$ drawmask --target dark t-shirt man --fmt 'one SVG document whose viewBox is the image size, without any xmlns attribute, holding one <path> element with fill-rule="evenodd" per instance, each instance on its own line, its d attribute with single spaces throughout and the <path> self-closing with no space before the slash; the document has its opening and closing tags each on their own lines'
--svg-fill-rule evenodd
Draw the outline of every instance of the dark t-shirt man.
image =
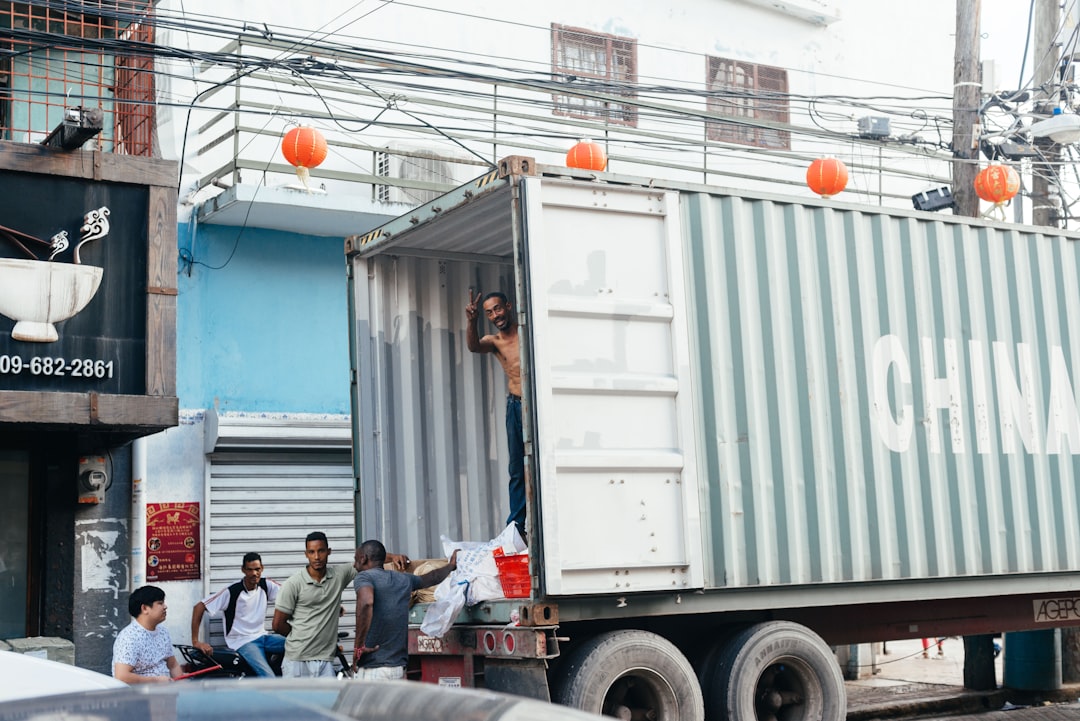
<svg viewBox="0 0 1080 721">
<path fill-rule="evenodd" d="M 365 639 L 356 639 L 365 646 L 378 649 L 364 655 L 359 665 L 360 668 L 398 667 L 404 668 L 408 661 L 408 619 L 410 598 L 413 591 L 425 587 L 421 576 L 378 568 L 372 568 L 359 573 L 353 583 L 355 591 L 359 592 L 361 588 L 370 587 L 374 594 L 374 603 L 370 628 Z"/>
</svg>

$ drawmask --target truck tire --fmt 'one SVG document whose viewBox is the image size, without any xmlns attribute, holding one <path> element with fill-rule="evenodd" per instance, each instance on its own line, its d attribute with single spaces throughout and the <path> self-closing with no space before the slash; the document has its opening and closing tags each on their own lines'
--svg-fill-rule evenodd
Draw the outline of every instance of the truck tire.
<svg viewBox="0 0 1080 721">
<path fill-rule="evenodd" d="M 845 688 L 839 665 L 831 650 L 817 634 L 802 625 L 784 621 L 773 621 L 750 626 L 731 638 L 703 669 L 702 681 L 709 719 L 730 719 L 766 721 L 844 721 L 847 709 Z"/>
<path fill-rule="evenodd" d="M 704 721 L 704 705 L 700 686 L 690 663 L 672 643 L 655 634 L 639 630 L 620 630 L 597 635 L 571 651 L 562 662 L 555 687 L 555 702 L 589 712 L 626 719 L 649 719 L 653 721 Z"/>
</svg>

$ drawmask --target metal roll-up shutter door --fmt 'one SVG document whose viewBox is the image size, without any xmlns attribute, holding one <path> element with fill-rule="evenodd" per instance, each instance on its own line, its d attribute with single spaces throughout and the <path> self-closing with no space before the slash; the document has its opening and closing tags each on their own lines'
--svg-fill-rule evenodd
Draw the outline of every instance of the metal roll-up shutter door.
<svg viewBox="0 0 1080 721">
<path fill-rule="evenodd" d="M 289 443 L 273 433 L 252 434 L 252 423 L 227 428 L 223 417 L 219 435 L 211 442 L 209 491 L 206 518 L 208 592 L 219 590 L 240 579 L 243 554 L 254 550 L 262 556 L 266 577 L 281 582 L 305 566 L 304 537 L 312 531 L 322 531 L 328 538 L 332 549 L 331 564 L 351 563 L 356 545 L 354 525 L 354 486 L 350 447 L 341 442 L 341 424 L 347 428 L 347 419 L 339 422 L 331 432 L 323 431 L 319 442 L 306 442 L 307 447 L 281 448 Z M 346 613 L 339 627 L 353 636 L 355 596 L 348 590 L 342 595 Z M 222 620 L 214 618 L 210 627 L 210 643 L 224 646 Z M 268 609 L 267 630 L 274 609 Z M 235 442 L 242 435 L 244 443 Z"/>
</svg>

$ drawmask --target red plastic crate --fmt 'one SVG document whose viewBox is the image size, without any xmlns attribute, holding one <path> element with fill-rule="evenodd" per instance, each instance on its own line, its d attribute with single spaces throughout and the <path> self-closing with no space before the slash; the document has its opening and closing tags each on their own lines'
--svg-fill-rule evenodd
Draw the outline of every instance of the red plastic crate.
<svg viewBox="0 0 1080 721">
<path fill-rule="evenodd" d="M 528 598 L 531 594 L 531 578 L 529 572 L 529 558 L 527 553 L 508 556 L 502 554 L 500 549 L 495 549 L 495 560 L 503 593 L 506 598 Z"/>
</svg>

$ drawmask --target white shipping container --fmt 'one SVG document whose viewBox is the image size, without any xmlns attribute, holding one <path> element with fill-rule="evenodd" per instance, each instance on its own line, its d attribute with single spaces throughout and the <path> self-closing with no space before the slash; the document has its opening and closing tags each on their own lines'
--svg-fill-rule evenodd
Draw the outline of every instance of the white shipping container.
<svg viewBox="0 0 1080 721">
<path fill-rule="evenodd" d="M 1074 388 L 1080 376 L 1080 255 L 1074 234 L 969 219 L 534 166 L 530 158 L 509 158 L 491 173 L 347 244 L 351 284 L 359 535 L 382 537 L 393 547 L 438 554 L 438 536 L 480 541 L 497 535 L 507 511 L 502 371 L 491 358 L 467 352 L 465 307 L 471 289 L 506 292 L 517 308 L 521 339 L 533 601 L 557 607 L 558 622 L 590 638 L 597 621 L 641 629 L 649 617 L 667 617 L 668 637 L 687 655 L 708 654 L 709 640 L 678 641 L 692 623 L 753 645 L 754 624 L 779 619 L 804 624 L 832 644 L 924 635 L 972 633 L 1077 623 L 1080 617 L 1042 614 L 1039 609 L 1071 599 L 1078 570 L 1080 414 Z"/>
</svg>

